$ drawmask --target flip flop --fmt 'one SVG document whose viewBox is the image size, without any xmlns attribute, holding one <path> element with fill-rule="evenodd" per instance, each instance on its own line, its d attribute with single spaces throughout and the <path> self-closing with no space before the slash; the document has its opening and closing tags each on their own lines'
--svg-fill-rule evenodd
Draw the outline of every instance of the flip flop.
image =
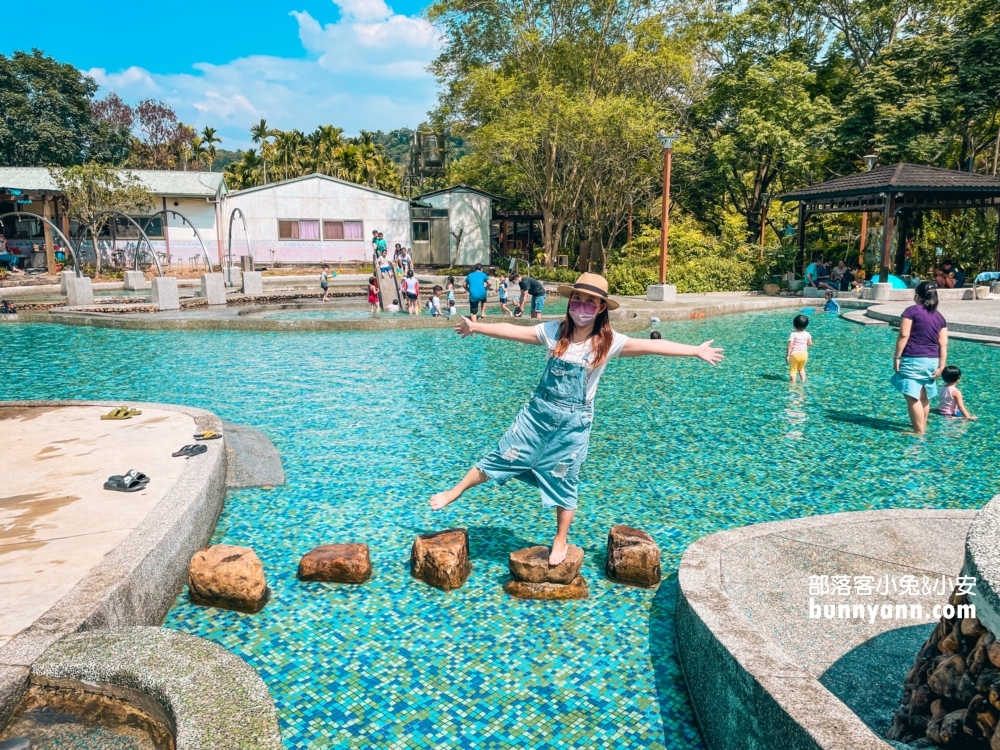
<svg viewBox="0 0 1000 750">
<path fill-rule="evenodd" d="M 125 410 L 124 418 L 129 418 L 133 416 L 137 416 L 142 414 L 141 410 L 133 408 L 129 408 Z"/>
<path fill-rule="evenodd" d="M 124 492 L 133 492 L 140 491 L 146 488 L 150 480 L 147 476 L 139 472 L 133 470 L 122 476 L 115 475 L 110 477 L 104 485 L 105 490 Z"/>
<path fill-rule="evenodd" d="M 193 436 L 195 440 L 202 441 L 218 439 L 222 437 L 221 434 L 211 430 L 208 430 L 201 433 L 198 433 Z"/>
<path fill-rule="evenodd" d="M 174 457 L 184 457 L 189 458 L 207 452 L 207 446 L 201 445 L 185 445 L 179 450 L 171 455 Z"/>
<path fill-rule="evenodd" d="M 122 406 L 114 409 L 107 414 L 101 415 L 100 420 L 118 420 L 130 418 L 128 407 Z"/>
</svg>

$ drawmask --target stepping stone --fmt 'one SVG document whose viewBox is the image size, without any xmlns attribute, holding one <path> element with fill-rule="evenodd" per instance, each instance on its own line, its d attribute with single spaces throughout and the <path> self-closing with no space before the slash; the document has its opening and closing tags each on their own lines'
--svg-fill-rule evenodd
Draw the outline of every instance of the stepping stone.
<svg viewBox="0 0 1000 750">
<path fill-rule="evenodd" d="M 446 591 L 460 588 L 467 579 L 471 571 L 471 564 L 469 560 L 469 544 L 467 531 L 460 528 L 420 535 L 415 540 L 411 549 L 410 568 L 413 576 L 432 586 Z"/>
<path fill-rule="evenodd" d="M 651 536 L 646 532 L 624 525 L 617 525 L 612 527 L 609 533 L 607 547 L 606 572 L 608 578 L 614 581 L 648 587 L 659 585 L 661 578 L 661 557 L 660 550 Z"/>
<path fill-rule="evenodd" d="M 529 583 L 542 583 L 571 584 L 579 575 L 583 560 L 583 550 L 575 545 L 569 545 L 566 559 L 556 567 L 549 566 L 548 559 L 550 551 L 549 546 L 534 546 L 510 553 L 508 563 L 511 575 L 518 581 Z"/>
<path fill-rule="evenodd" d="M 263 566 L 255 552 L 249 547 L 225 545 L 214 545 L 198 551 L 192 558 L 189 567 L 189 596 L 193 603 L 249 613 L 256 613 L 263 609 L 270 597 L 270 590 L 266 584 Z"/>
<path fill-rule="evenodd" d="M 363 583 L 371 577 L 372 571 L 369 549 L 366 544 L 330 544 L 316 547 L 301 558 L 298 568 L 298 577 L 304 581 L 316 581 L 358 584 Z"/>
<path fill-rule="evenodd" d="M 536 583 L 514 580 L 510 580 L 504 585 L 504 589 L 510 596 L 521 599 L 544 600 L 569 600 L 584 599 L 589 596 L 589 590 L 585 580 L 582 576 L 577 576 L 570 584 L 550 583 L 546 582 Z"/>
</svg>

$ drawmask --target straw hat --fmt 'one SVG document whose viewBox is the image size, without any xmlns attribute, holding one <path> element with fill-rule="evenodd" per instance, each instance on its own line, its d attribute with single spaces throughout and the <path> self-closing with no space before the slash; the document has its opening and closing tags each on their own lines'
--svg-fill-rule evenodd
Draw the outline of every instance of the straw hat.
<svg viewBox="0 0 1000 750">
<path fill-rule="evenodd" d="M 558 293 L 565 297 L 570 298 L 575 291 L 581 292 L 600 297 L 605 301 L 609 310 L 613 310 L 619 308 L 619 303 L 609 298 L 608 291 L 608 284 L 605 278 L 597 274 L 587 272 L 582 274 L 572 286 L 566 285 L 562 285 L 558 286 Z"/>
</svg>

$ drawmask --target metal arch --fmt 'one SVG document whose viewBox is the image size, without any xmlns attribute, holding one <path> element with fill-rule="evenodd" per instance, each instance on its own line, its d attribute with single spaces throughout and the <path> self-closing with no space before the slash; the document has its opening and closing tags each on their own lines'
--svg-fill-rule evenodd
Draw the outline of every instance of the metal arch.
<svg viewBox="0 0 1000 750">
<path fill-rule="evenodd" d="M 135 226 L 140 235 L 141 240 L 145 241 L 157 269 L 158 276 L 163 277 L 164 275 L 155 251 L 148 237 L 140 225 L 130 216 L 120 211 L 114 210 L 109 210 L 97 215 L 103 217 L 112 215 L 121 216 Z M 139 248 L 139 244 L 137 244 L 135 259 L 136 270 L 138 270 Z"/>
<path fill-rule="evenodd" d="M 178 211 L 171 209 L 162 209 L 145 218 L 144 223 L 148 222 L 161 214 L 172 214 L 178 217 L 189 226 L 192 228 L 200 244 L 206 259 L 209 273 L 212 273 L 212 264 L 206 246 L 200 233 L 191 221 L 184 215 Z M 164 234 L 166 231 L 166 227 L 164 227 Z"/>
<path fill-rule="evenodd" d="M 0 220 L 12 216 L 25 216 L 45 222 L 59 237 L 65 244 L 74 261 L 75 276 L 79 278 L 83 276 L 77 254 L 68 238 L 63 233 L 52 221 L 43 216 L 27 212 L 14 211 L 0 215 Z"/>
<path fill-rule="evenodd" d="M 231 285 L 232 253 L 232 235 L 233 223 L 238 212 L 243 225 L 249 252 L 252 258 L 253 254 L 250 244 L 248 227 L 247 227 L 244 214 L 240 208 L 235 207 L 230 214 L 227 243 L 227 259 L 228 263 L 226 269 L 227 278 L 226 283 Z"/>
</svg>

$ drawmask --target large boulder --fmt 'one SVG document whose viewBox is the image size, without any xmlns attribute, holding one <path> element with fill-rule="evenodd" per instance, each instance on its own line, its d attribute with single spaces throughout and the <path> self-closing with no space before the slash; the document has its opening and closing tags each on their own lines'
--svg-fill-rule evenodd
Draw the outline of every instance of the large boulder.
<svg viewBox="0 0 1000 750">
<path fill-rule="evenodd" d="M 471 564 L 469 560 L 469 547 L 468 534 L 465 529 L 450 529 L 443 531 L 420 535 L 415 540 L 411 549 L 410 567 L 412 575 L 430 585 L 446 591 L 460 588 L 471 573 Z"/>
<path fill-rule="evenodd" d="M 526 582 L 513 579 L 508 581 L 504 586 L 504 590 L 512 597 L 523 599 L 546 600 L 567 600 L 584 599 L 588 597 L 589 591 L 585 580 L 582 576 L 578 576 L 568 584 L 541 582 Z"/>
<path fill-rule="evenodd" d="M 534 546 L 510 553 L 508 563 L 511 575 L 519 581 L 530 583 L 546 583 L 569 584 L 577 578 L 581 570 L 583 559 L 583 550 L 575 545 L 569 545 L 566 559 L 557 566 L 550 566 L 548 562 L 550 548 L 546 546 Z"/>
<path fill-rule="evenodd" d="M 298 577 L 302 580 L 358 584 L 363 583 L 371 577 L 372 571 L 369 549 L 366 544 L 330 544 L 316 547 L 301 558 L 298 568 Z"/>
<path fill-rule="evenodd" d="M 615 525 L 609 532 L 607 546 L 606 573 L 610 580 L 648 587 L 659 585 L 661 578 L 661 559 L 660 550 L 651 536 L 646 532 L 624 525 Z"/>
<path fill-rule="evenodd" d="M 252 549 L 247 547 L 226 545 L 214 545 L 196 552 L 189 565 L 189 596 L 193 603 L 252 613 L 256 613 L 263 609 L 270 596 L 261 561 Z"/>
</svg>

